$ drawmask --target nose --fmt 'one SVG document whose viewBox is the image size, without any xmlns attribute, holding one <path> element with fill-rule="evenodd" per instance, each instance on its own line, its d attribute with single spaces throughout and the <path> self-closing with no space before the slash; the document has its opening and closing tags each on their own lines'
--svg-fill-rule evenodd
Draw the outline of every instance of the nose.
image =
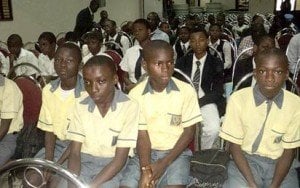
<svg viewBox="0 0 300 188">
<path fill-rule="evenodd" d="M 267 71 L 266 74 L 266 80 L 270 82 L 274 81 L 274 75 L 273 71 Z"/>
</svg>

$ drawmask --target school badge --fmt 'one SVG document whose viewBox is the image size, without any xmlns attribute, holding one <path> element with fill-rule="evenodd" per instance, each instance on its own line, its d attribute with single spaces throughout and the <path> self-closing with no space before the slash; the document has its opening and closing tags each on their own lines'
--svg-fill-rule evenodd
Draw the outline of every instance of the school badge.
<svg viewBox="0 0 300 188">
<path fill-rule="evenodd" d="M 177 115 L 171 114 L 171 120 L 170 125 L 173 126 L 179 126 L 181 124 L 182 116 L 181 115 Z"/>
</svg>

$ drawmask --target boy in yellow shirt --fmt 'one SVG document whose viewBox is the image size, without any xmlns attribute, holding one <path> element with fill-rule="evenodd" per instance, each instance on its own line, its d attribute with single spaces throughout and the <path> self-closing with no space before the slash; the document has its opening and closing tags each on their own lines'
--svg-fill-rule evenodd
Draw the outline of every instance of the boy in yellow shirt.
<svg viewBox="0 0 300 188">
<path fill-rule="evenodd" d="M 190 167 L 189 163 L 192 153 L 187 147 L 194 136 L 196 125 L 202 119 L 196 93 L 192 86 L 172 77 L 174 69 L 174 53 L 171 45 L 165 41 L 159 40 L 154 40 L 145 45 L 143 52 L 143 61 L 142 66 L 150 76 L 133 88 L 129 94 L 133 98 L 139 102 L 140 108 L 139 129 L 137 145 L 137 153 L 135 157 L 131 158 L 125 172 L 125 176 L 121 182 L 121 186 L 126 187 L 137 187 L 154 186 L 160 187 L 169 186 L 184 187 L 189 183 L 188 179 Z"/>
<path fill-rule="evenodd" d="M 300 147 L 300 98 L 292 93 L 281 88 L 288 77 L 288 60 L 284 53 L 278 49 L 272 48 L 259 53 L 256 58 L 256 68 L 253 73 L 257 83 L 254 87 L 248 87 L 234 93 L 230 98 L 227 107 L 224 122 L 220 134 L 221 137 L 229 142 L 229 149 L 233 159 L 229 164 L 228 171 L 228 179 L 225 183 L 224 188 L 257 187 L 266 187 L 270 188 L 279 187 L 287 188 L 294 187 L 298 187 L 298 183 L 296 171 L 292 166 L 295 148 Z"/>
<path fill-rule="evenodd" d="M 138 113 L 139 115 L 138 103 L 132 100 L 121 91 L 114 88 L 118 81 L 115 65 L 111 58 L 102 55 L 93 57 L 87 61 L 83 68 L 83 77 L 87 93 L 78 99 L 74 110 L 74 115 L 71 119 L 71 123 L 68 129 L 68 133 L 67 137 L 72 141 L 70 146 L 71 150 L 68 165 L 69 169 L 78 175 L 93 188 L 96 187 L 119 187 L 119 183 L 122 176 L 121 170 L 123 169 L 127 161 L 130 148 L 134 148 L 136 145 L 138 130 Z"/>
</svg>

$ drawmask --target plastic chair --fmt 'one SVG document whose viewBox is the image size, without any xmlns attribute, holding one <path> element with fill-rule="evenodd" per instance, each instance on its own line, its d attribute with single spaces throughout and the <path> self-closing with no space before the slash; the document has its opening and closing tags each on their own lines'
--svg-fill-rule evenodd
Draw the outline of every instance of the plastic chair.
<svg viewBox="0 0 300 188">
<path fill-rule="evenodd" d="M 237 62 L 242 59 L 246 59 L 244 58 L 240 58 L 246 55 L 245 54 L 249 51 L 252 51 L 253 49 L 253 47 L 249 47 L 249 48 L 244 49 L 237 57 L 234 62 L 232 66 L 232 82 L 233 82 L 235 70 Z"/>
</svg>

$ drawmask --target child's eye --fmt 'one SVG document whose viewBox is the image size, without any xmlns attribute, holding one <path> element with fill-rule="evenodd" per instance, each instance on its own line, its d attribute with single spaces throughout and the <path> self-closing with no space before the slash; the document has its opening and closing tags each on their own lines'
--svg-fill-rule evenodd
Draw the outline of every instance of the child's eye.
<svg viewBox="0 0 300 188">
<path fill-rule="evenodd" d="M 84 84 L 86 85 L 90 85 L 90 81 L 84 80 Z"/>
<path fill-rule="evenodd" d="M 265 70 L 259 70 L 258 72 L 261 74 L 265 73 Z"/>
<path fill-rule="evenodd" d="M 99 84 L 103 84 L 106 83 L 106 80 L 99 80 L 98 82 Z"/>
<path fill-rule="evenodd" d="M 276 74 L 280 75 L 283 74 L 283 71 L 275 71 L 275 75 Z"/>
</svg>

